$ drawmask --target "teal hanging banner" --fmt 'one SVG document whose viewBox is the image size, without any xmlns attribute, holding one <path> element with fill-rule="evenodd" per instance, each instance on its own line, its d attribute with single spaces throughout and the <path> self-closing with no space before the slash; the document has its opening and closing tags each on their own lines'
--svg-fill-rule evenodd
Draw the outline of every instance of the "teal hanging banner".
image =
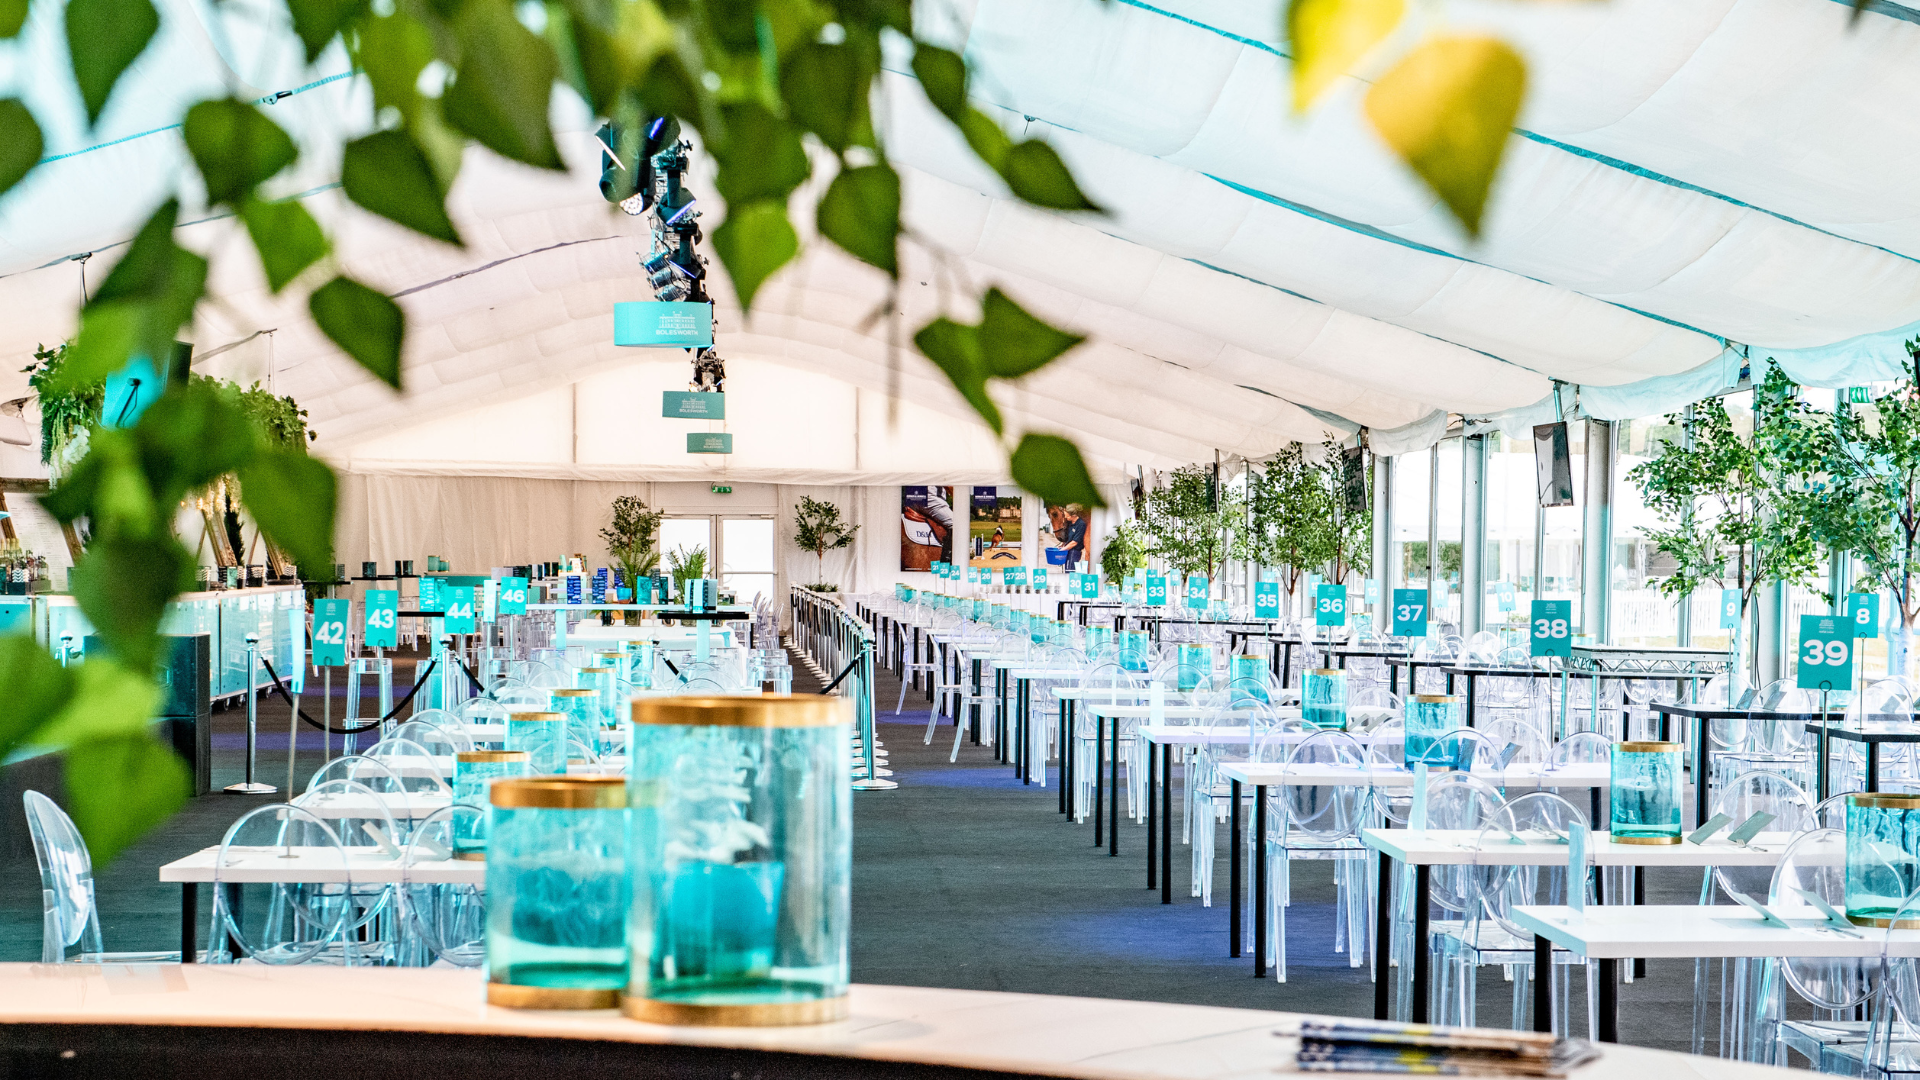
<svg viewBox="0 0 1920 1080">
<path fill-rule="evenodd" d="M 733 437 L 731 433 L 688 433 L 686 437 L 687 452 L 697 454 L 731 454 L 733 450 Z"/>
<path fill-rule="evenodd" d="M 523 577 L 508 577 L 502 579 L 499 597 L 499 614 L 504 615 L 524 615 L 526 611 L 528 587 L 528 580 Z"/>
<path fill-rule="evenodd" d="M 368 590 L 364 595 L 366 609 L 363 637 L 363 644 L 370 648 L 397 648 L 397 628 L 398 590 Z"/>
<path fill-rule="evenodd" d="M 145 356 L 135 356 L 122 368 L 108 375 L 102 399 L 100 421 L 103 427 L 120 428 L 132 427 L 148 407 L 161 397 L 167 381 L 151 359 Z"/>
<path fill-rule="evenodd" d="M 716 420 L 725 419 L 725 394 L 721 392 L 697 392 L 663 391 L 663 417 L 678 419 Z"/>
<path fill-rule="evenodd" d="M 333 667 L 344 666 L 346 662 L 347 625 L 351 617 L 351 601 L 343 599 L 320 599 L 315 601 L 314 610 L 312 663 L 316 666 Z"/>
<path fill-rule="evenodd" d="M 471 586 L 451 586 L 446 589 L 447 599 L 443 629 L 447 634 L 470 634 L 475 632 L 475 613 L 474 590 Z"/>
<path fill-rule="evenodd" d="M 711 305 L 707 303 L 643 301 L 615 303 L 614 308 L 614 342 L 615 346 L 689 348 L 713 346 L 713 322 Z"/>
<path fill-rule="evenodd" d="M 1427 589 L 1393 589 L 1392 635 L 1403 637 L 1425 637 L 1428 632 L 1428 607 L 1429 595 Z"/>
<path fill-rule="evenodd" d="M 1796 655 L 1798 660 L 1796 688 L 1829 691 L 1846 691 L 1852 688 L 1853 635 L 1851 621 L 1843 616 L 1802 615 L 1800 619 L 1800 644 Z"/>
<path fill-rule="evenodd" d="M 1186 580 L 1185 593 L 1186 607 L 1191 610 L 1206 610 L 1208 603 L 1209 580 L 1206 575 L 1192 574 Z"/>
<path fill-rule="evenodd" d="M 1570 619 L 1571 600 L 1535 600 L 1531 602 L 1530 639 L 1531 656 L 1569 656 L 1572 642 Z"/>
<path fill-rule="evenodd" d="M 1317 626 L 1344 626 L 1346 622 L 1348 596 L 1345 585 L 1340 583 L 1325 583 L 1317 586 L 1315 610 L 1315 622 Z"/>
<path fill-rule="evenodd" d="M 1845 611 L 1852 628 L 1852 637 L 1857 638 L 1878 638 L 1880 634 L 1880 595 L 1856 593 L 1847 595 Z"/>
<path fill-rule="evenodd" d="M 1255 583 L 1254 613 L 1255 619 L 1268 620 L 1278 619 L 1280 615 L 1280 583 L 1273 581 L 1260 581 Z"/>
</svg>

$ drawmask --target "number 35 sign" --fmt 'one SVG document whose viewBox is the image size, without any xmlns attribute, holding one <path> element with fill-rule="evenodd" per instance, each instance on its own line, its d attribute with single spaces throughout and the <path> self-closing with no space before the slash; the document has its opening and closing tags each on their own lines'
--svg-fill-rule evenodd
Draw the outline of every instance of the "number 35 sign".
<svg viewBox="0 0 1920 1080">
<path fill-rule="evenodd" d="M 1852 684 L 1853 636 L 1853 621 L 1843 616 L 1802 615 L 1800 619 L 1800 639 L 1796 687 L 1802 689 L 1825 690 L 1848 690 Z"/>
</svg>

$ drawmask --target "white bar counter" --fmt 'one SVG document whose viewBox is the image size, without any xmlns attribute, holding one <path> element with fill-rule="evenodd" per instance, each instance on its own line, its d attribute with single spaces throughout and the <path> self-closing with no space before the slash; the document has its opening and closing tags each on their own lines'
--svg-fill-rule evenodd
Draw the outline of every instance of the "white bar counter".
<svg viewBox="0 0 1920 1080">
<path fill-rule="evenodd" d="M 471 970 L 172 965 L 58 965 L 0 964 L 0 1013 L 12 1024 L 84 1025 L 70 1040 L 82 1050 L 49 1050 L 49 1057 L 85 1055 L 87 1041 L 113 1038 L 101 1025 L 522 1037 L 751 1051 L 1092 1080 L 1246 1080 L 1292 1073 L 1298 1014 L 1186 1005 L 960 990 L 855 985 L 849 1019 L 831 1024 L 777 1028 L 698 1028 L 658 1026 L 629 1020 L 614 1011 L 546 1012 L 490 1007 L 483 1002 L 481 974 Z M 1604 1046 L 1598 1059 L 1571 1074 L 1579 1080 L 1641 1080 L 1655 1076 L 1732 1080 L 1795 1075 L 1775 1068 L 1626 1046 Z M 23 1040 L 29 1034 L 0 1027 L 0 1041 Z M 280 1041 L 254 1034 L 249 1045 L 264 1049 Z M 769 1062 L 768 1073 L 813 1073 Z M 845 1075 L 842 1068 L 823 1062 L 817 1075 Z M 377 1070 L 395 1062 L 367 1061 Z"/>
</svg>

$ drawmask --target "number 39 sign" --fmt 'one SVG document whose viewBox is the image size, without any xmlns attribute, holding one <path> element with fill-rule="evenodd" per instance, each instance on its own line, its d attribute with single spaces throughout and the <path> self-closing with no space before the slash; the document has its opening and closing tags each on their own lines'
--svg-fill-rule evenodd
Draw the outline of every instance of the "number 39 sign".
<svg viewBox="0 0 1920 1080">
<path fill-rule="evenodd" d="M 1819 690 L 1847 690 L 1852 686 L 1853 624 L 1847 617 L 1803 615 L 1800 620 L 1800 644 L 1797 656 L 1798 661 L 1797 688 Z"/>
</svg>

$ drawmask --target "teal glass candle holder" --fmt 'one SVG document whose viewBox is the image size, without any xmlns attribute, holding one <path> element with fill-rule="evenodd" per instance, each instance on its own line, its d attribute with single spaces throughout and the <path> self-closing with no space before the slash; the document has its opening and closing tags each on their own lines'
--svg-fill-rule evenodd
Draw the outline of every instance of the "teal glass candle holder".
<svg viewBox="0 0 1920 1080">
<path fill-rule="evenodd" d="M 655 663 L 655 642 L 648 640 L 630 642 L 626 656 L 627 668 L 627 679 L 635 689 L 652 689 Z"/>
<path fill-rule="evenodd" d="M 628 792 L 622 777 L 537 777 L 496 780 L 489 789 L 490 832 L 486 874 L 487 904 L 486 952 L 487 1000 L 492 1004 L 523 1008 L 592 1009 L 615 1007 L 628 980 L 626 916 L 631 904 L 631 878 L 628 872 Z"/>
<path fill-rule="evenodd" d="M 1410 768 L 1417 762 L 1425 762 L 1431 767 L 1450 766 L 1452 762 L 1439 760 L 1445 750 L 1437 745 L 1449 734 L 1463 727 L 1459 697 L 1450 695 L 1415 695 L 1406 707 L 1403 752 L 1404 763 Z"/>
<path fill-rule="evenodd" d="M 1345 730 L 1348 724 L 1348 674 L 1343 668 L 1312 669 L 1305 673 L 1302 689 L 1302 715 L 1307 723 L 1318 728 Z"/>
<path fill-rule="evenodd" d="M 1269 669 L 1266 659 L 1258 656 L 1242 655 L 1231 657 L 1229 662 L 1231 706 L 1236 708 L 1271 703 L 1271 696 L 1268 689 Z"/>
<path fill-rule="evenodd" d="M 1053 640 L 1054 628 L 1053 620 L 1038 616 L 1028 616 L 1028 635 L 1031 642 L 1035 644 L 1049 644 Z"/>
<path fill-rule="evenodd" d="M 1084 646 L 1086 654 L 1090 657 L 1113 646 L 1113 630 L 1109 627 L 1088 626 L 1084 632 Z"/>
<path fill-rule="evenodd" d="M 601 727 L 610 728 L 621 722 L 618 700 L 619 668 L 611 663 L 580 670 L 575 685 L 594 691 L 594 701 Z"/>
<path fill-rule="evenodd" d="M 1181 692 L 1189 692 L 1207 687 L 1212 681 L 1212 649 L 1206 644 L 1185 643 L 1180 645 L 1176 673 L 1176 687 Z"/>
<path fill-rule="evenodd" d="M 507 750 L 525 751 L 529 757 L 529 773 L 536 776 L 557 775 L 564 772 L 567 757 L 566 748 L 568 716 L 556 711 L 512 712 L 508 717 Z"/>
<path fill-rule="evenodd" d="M 850 699 L 816 695 L 641 698 L 631 704 L 629 779 L 633 812 L 631 861 L 636 871 L 629 929 L 630 979 L 622 1007 L 629 1017 L 668 1024 L 778 1025 L 832 1021 L 846 1016 L 850 961 L 851 800 Z"/>
<path fill-rule="evenodd" d="M 1148 670 L 1149 639 L 1146 631 L 1130 630 L 1117 633 L 1119 644 L 1118 654 L 1120 666 L 1123 670 L 1141 672 Z"/>
<path fill-rule="evenodd" d="M 585 688 L 562 688 L 551 691 L 552 711 L 565 715 L 565 740 L 577 741 L 597 755 L 600 749 L 601 737 L 601 722 L 597 691 Z M 567 746 L 563 740 L 563 756 Z"/>
<path fill-rule="evenodd" d="M 452 820 L 454 858 L 466 860 L 484 860 L 488 841 L 488 792 L 490 784 L 496 780 L 527 776 L 529 768 L 529 755 L 523 751 L 471 751 L 456 753 L 452 783 L 452 801 L 456 804 L 470 806 L 483 811 L 477 815 L 456 815 Z"/>
<path fill-rule="evenodd" d="M 1853 793 L 1846 797 L 1845 820 L 1845 914 L 1854 925 L 1908 929 L 1920 928 L 1920 919 L 1896 919 L 1907 897 L 1920 883 L 1920 795 Z"/>
<path fill-rule="evenodd" d="M 1614 743 L 1611 754 L 1610 777 L 1610 837 L 1616 843 L 1647 845 L 1675 845 L 1682 842 L 1682 767 L 1685 745 L 1677 742 L 1635 741 Z"/>
</svg>

